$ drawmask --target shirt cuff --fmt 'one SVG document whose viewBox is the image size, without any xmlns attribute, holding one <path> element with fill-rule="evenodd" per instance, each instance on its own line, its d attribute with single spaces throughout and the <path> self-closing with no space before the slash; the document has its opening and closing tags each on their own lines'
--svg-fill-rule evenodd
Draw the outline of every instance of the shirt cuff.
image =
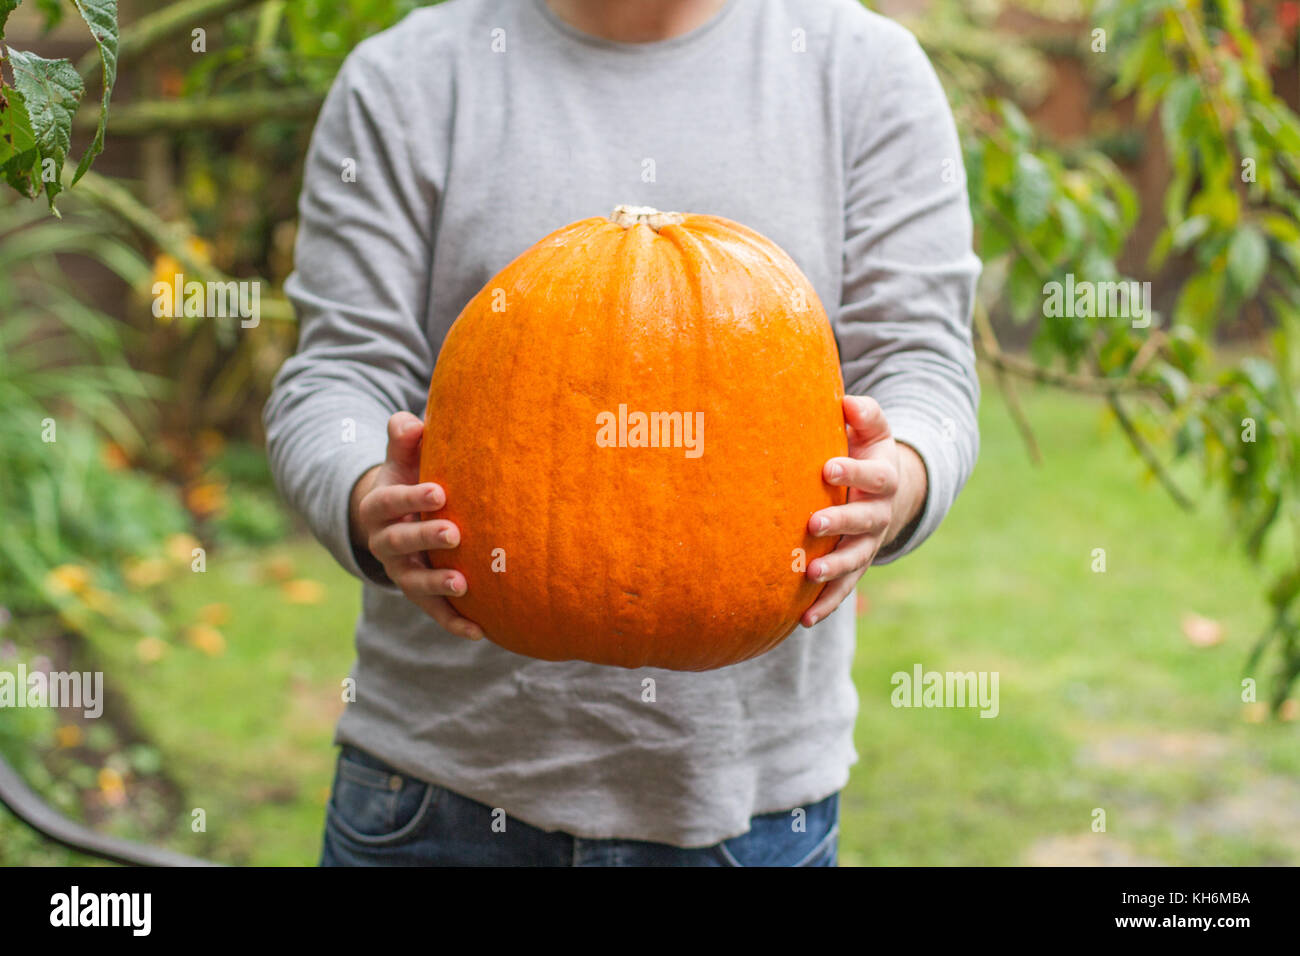
<svg viewBox="0 0 1300 956">
<path fill-rule="evenodd" d="M 959 490 L 956 476 L 961 473 L 961 463 L 952 429 L 946 429 L 930 416 L 910 407 L 892 407 L 881 404 L 894 441 L 907 445 L 916 451 L 925 466 L 927 475 L 927 492 L 919 515 L 887 546 L 879 551 L 873 565 L 888 564 L 912 552 L 937 529 L 954 501 Z"/>
<path fill-rule="evenodd" d="M 363 546 L 353 545 L 350 532 L 350 504 L 352 492 L 358 480 L 369 470 L 384 461 L 385 448 L 374 449 L 358 443 L 344 446 L 345 450 L 336 466 L 334 491 L 316 526 L 318 538 L 346 571 L 366 583 L 395 591 L 399 590 L 389 577 L 377 559 Z"/>
</svg>

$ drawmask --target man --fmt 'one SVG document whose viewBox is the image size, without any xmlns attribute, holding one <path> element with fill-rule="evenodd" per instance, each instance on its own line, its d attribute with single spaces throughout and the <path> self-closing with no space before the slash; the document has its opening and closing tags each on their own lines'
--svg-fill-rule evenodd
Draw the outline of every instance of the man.
<svg viewBox="0 0 1300 956">
<path fill-rule="evenodd" d="M 835 865 L 839 791 L 848 779 L 857 702 L 850 675 L 856 627 L 850 594 L 868 565 L 901 558 L 936 529 L 976 461 L 978 389 L 968 331 L 976 261 L 958 141 L 941 86 L 912 35 L 852 0 L 456 0 L 414 13 L 349 56 L 322 110 L 307 161 L 295 271 L 286 288 L 302 318 L 300 350 L 283 368 L 265 412 L 272 466 L 284 494 L 365 590 L 357 631 L 356 694 L 337 727 L 341 751 L 321 859 L 324 864 Z M 457 546 L 459 528 L 418 516 L 445 501 L 440 486 L 418 484 L 419 415 L 456 415 L 456 408 L 423 408 L 429 377 L 446 331 L 466 302 L 506 263 L 554 228 L 622 204 L 716 214 L 744 223 L 778 242 L 808 275 L 832 318 L 846 382 L 850 456 L 825 463 L 825 480 L 851 488 L 848 503 L 811 516 L 810 532 L 843 537 L 836 550 L 807 569 L 828 584 L 795 633 L 769 654 L 716 672 L 684 673 L 529 660 L 495 646 L 445 600 L 468 587 L 460 572 L 430 569 L 422 552 Z M 658 703 L 641 701 L 642 677 L 655 677 Z"/>
</svg>

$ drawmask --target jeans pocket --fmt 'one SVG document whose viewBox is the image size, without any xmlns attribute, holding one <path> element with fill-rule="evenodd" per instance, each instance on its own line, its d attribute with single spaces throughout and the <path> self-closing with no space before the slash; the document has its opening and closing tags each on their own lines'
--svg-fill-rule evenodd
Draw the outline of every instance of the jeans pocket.
<svg viewBox="0 0 1300 956">
<path fill-rule="evenodd" d="M 753 866 L 802 867 L 836 865 L 839 829 L 838 793 L 806 808 L 754 816 L 749 832 L 718 844 L 713 848 L 722 865 L 736 867 Z"/>
<path fill-rule="evenodd" d="M 404 775 L 368 754 L 346 746 L 338 758 L 332 794 L 326 820 L 343 838 L 369 846 L 385 846 L 397 844 L 413 835 L 430 813 L 442 791 L 439 787 Z"/>
</svg>

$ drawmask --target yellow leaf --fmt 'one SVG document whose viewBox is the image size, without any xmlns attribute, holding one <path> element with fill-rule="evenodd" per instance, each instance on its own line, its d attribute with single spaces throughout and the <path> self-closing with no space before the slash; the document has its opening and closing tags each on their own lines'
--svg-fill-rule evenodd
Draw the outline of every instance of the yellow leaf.
<svg viewBox="0 0 1300 956">
<path fill-rule="evenodd" d="M 123 575 L 129 586 L 138 589 L 146 588 L 162 582 L 168 575 L 168 565 L 161 559 L 153 558 L 128 561 L 123 569 Z"/>
<path fill-rule="evenodd" d="M 264 573 L 271 579 L 277 581 L 286 581 L 293 576 L 295 569 L 293 561 L 285 556 L 275 556 L 267 560 L 263 566 Z"/>
<path fill-rule="evenodd" d="M 89 586 L 90 578 L 89 570 L 84 566 L 72 564 L 64 564 L 53 569 L 46 575 L 45 582 L 47 589 L 56 594 L 80 594 Z"/>
<path fill-rule="evenodd" d="M 125 802 L 125 783 L 121 774 L 109 767 L 104 767 L 99 770 L 97 781 L 104 801 L 109 805 L 120 806 Z"/>
<path fill-rule="evenodd" d="M 82 740 L 82 732 L 80 727 L 75 724 L 66 724 L 57 728 L 55 732 L 55 737 L 58 748 L 67 748 L 74 747 L 80 744 Z"/>
<path fill-rule="evenodd" d="M 228 604 L 222 603 L 213 603 L 205 605 L 199 609 L 199 619 L 204 623 L 214 627 L 219 627 L 228 622 L 230 614 L 230 608 Z"/>
<path fill-rule="evenodd" d="M 211 657 L 221 656 L 226 650 L 226 643 L 222 633 L 215 628 L 205 624 L 198 624 L 189 628 L 186 633 L 187 641 L 198 650 Z"/>
<path fill-rule="evenodd" d="M 1267 722 L 1269 715 L 1269 707 L 1265 702 L 1256 702 L 1246 704 L 1243 710 L 1243 718 L 1246 722 L 1257 724 Z"/>
<path fill-rule="evenodd" d="M 96 613 L 103 615 L 108 615 L 116 608 L 117 600 L 113 594 L 97 588 L 90 587 L 85 590 L 81 596 L 87 608 Z"/>
<path fill-rule="evenodd" d="M 140 639 L 135 646 L 136 653 L 140 660 L 146 663 L 153 663 L 161 659 L 165 654 L 168 648 L 167 644 L 155 636 L 147 636 Z"/>
<path fill-rule="evenodd" d="M 168 252 L 162 251 L 154 259 L 151 282 L 175 285 L 177 274 L 184 275 L 184 265 Z M 186 249 L 190 256 L 202 264 L 210 262 L 212 249 L 209 243 L 197 236 L 190 236 L 186 242 Z"/>
<path fill-rule="evenodd" d="M 325 590 L 322 584 L 314 580 L 306 579 L 295 579 L 283 583 L 282 591 L 286 600 L 291 603 L 300 604 L 318 604 L 325 598 Z"/>
<path fill-rule="evenodd" d="M 151 284 L 162 283 L 168 285 L 173 285 L 177 274 L 183 272 L 180 262 L 168 253 L 162 252 L 155 257 L 151 277 Z"/>
<path fill-rule="evenodd" d="M 182 533 L 169 536 L 164 543 L 164 548 L 167 556 L 177 563 L 188 564 L 193 560 L 193 551 L 201 546 L 199 541 L 191 535 Z"/>
<path fill-rule="evenodd" d="M 204 262 L 211 261 L 212 248 L 211 244 L 198 235 L 192 235 L 187 238 L 186 245 L 187 251 L 195 258 Z"/>
<path fill-rule="evenodd" d="M 186 493 L 186 505 L 199 516 L 207 516 L 222 510 L 226 504 L 226 490 L 223 484 L 216 482 L 202 482 L 191 487 Z"/>
</svg>

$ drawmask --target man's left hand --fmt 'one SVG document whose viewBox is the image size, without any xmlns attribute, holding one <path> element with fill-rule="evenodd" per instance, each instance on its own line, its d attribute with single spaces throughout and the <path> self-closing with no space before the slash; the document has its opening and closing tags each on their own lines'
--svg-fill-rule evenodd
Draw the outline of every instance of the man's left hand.
<svg viewBox="0 0 1300 956">
<path fill-rule="evenodd" d="M 848 434 L 848 456 L 830 459 L 824 467 L 824 479 L 831 485 L 848 487 L 847 503 L 815 512 L 808 523 L 810 533 L 818 537 L 842 536 L 834 551 L 810 563 L 806 573 L 811 580 L 828 582 L 817 601 L 805 613 L 800 622 L 807 628 L 828 616 L 851 593 L 878 553 L 917 517 L 924 505 L 928 488 L 925 464 L 915 450 L 894 440 L 880 405 L 872 398 L 845 396 L 844 411 Z"/>
</svg>

